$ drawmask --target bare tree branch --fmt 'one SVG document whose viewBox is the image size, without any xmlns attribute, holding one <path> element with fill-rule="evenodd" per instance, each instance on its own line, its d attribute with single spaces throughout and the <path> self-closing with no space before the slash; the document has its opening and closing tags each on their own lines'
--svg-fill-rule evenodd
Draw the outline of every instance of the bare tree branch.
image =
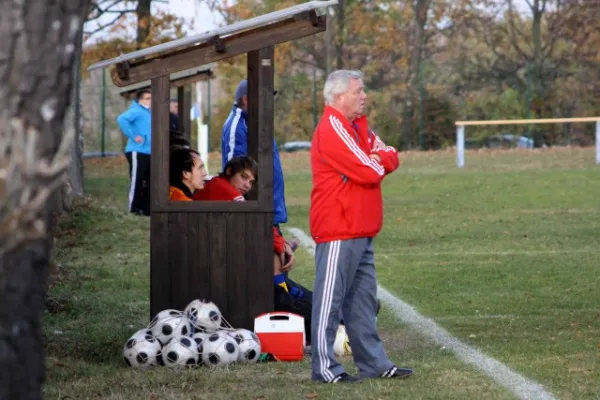
<svg viewBox="0 0 600 400">
<path fill-rule="evenodd" d="M 508 0 L 509 16 L 509 26 L 511 28 L 507 30 L 508 35 L 512 45 L 517 52 L 525 59 L 529 59 L 528 54 L 523 51 L 520 46 L 518 42 L 518 38 L 516 37 L 515 32 L 518 32 L 522 38 L 526 37 L 518 29 L 515 24 L 514 19 L 514 14 L 513 9 L 512 0 Z"/>
<path fill-rule="evenodd" d="M 127 14 L 136 12 L 136 9 L 116 9 L 114 8 L 127 2 L 124 0 L 101 0 L 99 1 L 92 1 L 87 14 L 85 22 L 88 23 L 98 19 L 106 15 L 117 15 L 109 21 L 98 26 L 94 29 L 90 30 L 84 30 L 84 35 L 91 36 L 103 30 L 117 22 L 121 17 Z"/>
<path fill-rule="evenodd" d="M 90 36 L 103 30 L 109 26 L 113 25 L 116 22 L 124 15 L 126 14 L 126 12 L 122 12 L 114 18 L 111 21 L 104 24 L 100 25 L 95 29 L 91 31 L 84 31 L 84 35 Z"/>
<path fill-rule="evenodd" d="M 105 1 L 96 2 L 96 1 L 92 2 L 90 6 L 90 10 L 86 18 L 86 22 L 96 19 L 100 17 L 105 13 L 111 11 L 114 6 L 118 5 L 125 0 L 103 0 Z M 116 10 L 117 12 L 120 10 Z"/>
</svg>

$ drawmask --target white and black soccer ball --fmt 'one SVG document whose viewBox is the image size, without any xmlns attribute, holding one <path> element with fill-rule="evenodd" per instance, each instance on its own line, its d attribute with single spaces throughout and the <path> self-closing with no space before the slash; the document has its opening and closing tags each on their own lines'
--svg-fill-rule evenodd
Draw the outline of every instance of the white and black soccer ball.
<svg viewBox="0 0 600 400">
<path fill-rule="evenodd" d="M 205 365 L 215 367 L 227 365 L 236 362 L 239 357 L 239 349 L 234 339 L 225 331 L 219 331 L 211 334 L 203 343 L 202 360 Z"/>
<path fill-rule="evenodd" d="M 171 338 L 163 347 L 161 353 L 162 364 L 169 367 L 182 366 L 194 366 L 198 364 L 199 358 L 195 341 L 191 337 L 183 336 L 177 336 Z"/>
<path fill-rule="evenodd" d="M 216 332 L 221 329 L 222 315 L 218 307 L 212 302 L 203 302 L 199 300 L 193 300 L 186 308 L 185 313 L 186 317 L 194 326 L 197 330 L 208 332 Z"/>
<path fill-rule="evenodd" d="M 179 336 L 190 336 L 191 332 L 191 326 L 188 320 L 181 311 L 173 310 L 164 310 L 157 314 L 150 323 L 149 328 L 152 332 L 152 333 L 164 346 L 171 338 Z"/>
<path fill-rule="evenodd" d="M 203 301 L 197 299 L 192 301 L 188 304 L 184 310 L 185 315 L 193 326 L 196 326 L 196 322 L 198 318 L 199 312 L 199 310 L 203 307 L 204 303 Z"/>
<path fill-rule="evenodd" d="M 123 356 L 124 360 L 129 366 L 136 367 L 149 367 L 157 363 L 157 356 L 160 354 L 161 346 L 158 340 L 153 336 L 151 331 L 147 329 L 143 329 L 136 332 L 125 344 L 123 350 Z"/>
<path fill-rule="evenodd" d="M 194 341 L 197 348 L 197 350 L 200 356 L 203 352 L 203 348 L 204 344 L 208 339 L 211 335 L 210 333 L 202 332 L 197 332 L 193 334 L 192 338 Z"/>
<path fill-rule="evenodd" d="M 238 362 L 245 363 L 256 363 L 260 357 L 261 351 L 261 344 L 257 335 L 252 331 L 244 329 L 239 329 L 228 333 L 235 341 L 239 350 Z"/>
</svg>

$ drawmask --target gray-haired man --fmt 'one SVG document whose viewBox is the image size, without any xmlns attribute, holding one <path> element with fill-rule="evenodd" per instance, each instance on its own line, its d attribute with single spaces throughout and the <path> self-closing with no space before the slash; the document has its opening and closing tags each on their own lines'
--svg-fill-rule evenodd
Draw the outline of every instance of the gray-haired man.
<svg viewBox="0 0 600 400">
<path fill-rule="evenodd" d="M 311 163 L 313 178 L 313 189 L 311 195 L 310 220 L 311 233 L 316 243 L 316 273 L 312 317 L 312 379 L 330 383 L 358 381 L 358 378 L 348 375 L 334 357 L 333 348 L 341 310 L 352 349 L 353 356 L 361 378 L 404 378 L 412 375 L 412 370 L 395 366 L 386 354 L 376 328 L 377 296 L 377 285 L 374 262 L 373 239 L 381 229 L 383 220 L 381 181 L 399 166 L 397 150 L 383 143 L 369 128 L 364 112 L 366 98 L 361 72 L 340 70 L 330 74 L 324 86 L 325 109 L 322 117 L 314 132 L 311 150 Z"/>
</svg>

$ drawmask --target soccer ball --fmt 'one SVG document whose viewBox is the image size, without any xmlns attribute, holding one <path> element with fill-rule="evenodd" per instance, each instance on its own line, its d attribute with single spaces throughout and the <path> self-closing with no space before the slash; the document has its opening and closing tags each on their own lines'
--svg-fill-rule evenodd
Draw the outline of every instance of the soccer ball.
<svg viewBox="0 0 600 400">
<path fill-rule="evenodd" d="M 333 346 L 334 354 L 337 356 L 351 355 L 352 352 L 347 334 L 344 325 L 339 325 L 336 335 L 335 341 Z"/>
<path fill-rule="evenodd" d="M 196 332 L 198 333 L 193 334 L 192 338 L 195 342 L 197 349 L 198 353 L 201 355 L 203 351 L 203 347 L 204 343 L 206 342 L 211 335 L 210 333 L 200 332 Z"/>
<path fill-rule="evenodd" d="M 186 307 L 185 314 L 188 319 L 193 325 L 196 328 L 202 331 L 211 332 L 209 333 L 216 332 L 221 329 L 222 315 L 218 307 L 214 303 L 210 302 L 206 303 L 198 300 L 194 300 Z"/>
<path fill-rule="evenodd" d="M 191 326 L 189 322 L 182 312 L 175 310 L 164 310 L 157 314 L 157 315 L 150 323 L 149 328 L 154 336 L 164 345 L 173 337 L 180 336 L 189 336 L 191 333 Z"/>
<path fill-rule="evenodd" d="M 195 366 L 198 362 L 199 356 L 197 351 L 197 347 L 193 339 L 189 337 L 178 336 L 176 337 L 172 337 L 165 345 L 162 350 L 162 362 L 167 366 Z"/>
<path fill-rule="evenodd" d="M 258 361 L 261 353 L 261 344 L 258 337 L 254 332 L 244 329 L 239 329 L 228 333 L 236 341 L 239 352 L 238 361 L 242 363 L 254 363 Z"/>
<path fill-rule="evenodd" d="M 151 330 L 143 329 L 136 332 L 125 344 L 123 350 L 124 361 L 130 366 L 135 367 L 148 367 L 157 363 L 157 357 L 161 350 L 161 346 L 158 340 L 153 336 Z"/>
<path fill-rule="evenodd" d="M 239 349 L 235 342 L 235 340 L 224 331 L 212 333 L 203 343 L 203 349 L 201 357 L 204 364 L 211 366 L 224 366 L 236 362 L 239 357 Z"/>
</svg>

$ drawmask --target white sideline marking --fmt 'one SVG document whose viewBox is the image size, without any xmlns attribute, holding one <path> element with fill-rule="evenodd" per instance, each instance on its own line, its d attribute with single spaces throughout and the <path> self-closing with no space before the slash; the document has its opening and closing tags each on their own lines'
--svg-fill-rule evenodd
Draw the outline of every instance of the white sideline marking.
<svg viewBox="0 0 600 400">
<path fill-rule="evenodd" d="M 535 256 L 553 254 L 569 254 L 590 253 L 595 254 L 600 253 L 598 250 L 592 249 L 576 249 L 574 250 L 556 250 L 524 251 L 509 251 L 487 252 L 483 251 L 479 252 L 475 251 L 453 252 L 403 252 L 399 251 L 378 253 L 377 255 L 386 256 L 394 255 L 395 256 L 463 256 L 507 256 L 518 255 Z M 295 227 L 290 229 L 296 229 Z"/>
<path fill-rule="evenodd" d="M 428 337 L 437 344 L 453 351 L 460 360 L 479 369 L 496 382 L 510 391 L 518 398 L 525 400 L 531 399 L 550 400 L 556 400 L 553 394 L 546 391 L 543 386 L 519 374 L 504 364 L 492 358 L 485 355 L 475 348 L 468 345 L 451 335 L 433 320 L 422 315 L 413 307 L 394 296 L 382 287 L 378 285 L 378 294 L 380 299 L 394 310 L 398 318 Z M 311 254 L 315 254 L 316 244 L 305 232 L 298 228 L 286 228 Z"/>
</svg>

